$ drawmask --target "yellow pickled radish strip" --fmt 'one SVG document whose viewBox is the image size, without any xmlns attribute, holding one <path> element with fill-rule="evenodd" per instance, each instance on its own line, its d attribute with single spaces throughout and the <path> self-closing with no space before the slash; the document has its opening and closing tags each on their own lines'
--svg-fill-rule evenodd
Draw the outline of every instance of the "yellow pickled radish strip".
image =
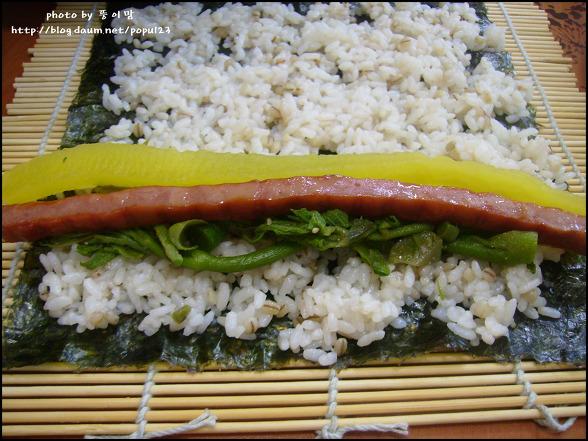
<svg viewBox="0 0 588 441">
<path fill-rule="evenodd" d="M 82 145 L 37 157 L 26 163 L 17 165 L 3 176 L 2 198 L 5 203 L 24 203 L 69 190 L 77 190 L 101 186 L 134 187 L 154 185 L 171 186 L 189 186 L 205 184 L 233 183 L 296 176 L 317 176 L 333 174 L 362 178 L 389 179 L 418 184 L 467 188 L 473 191 L 495 193 L 511 199 L 555 207 L 583 215 L 587 212 L 585 198 L 565 191 L 555 189 L 520 171 L 498 169 L 488 165 L 470 161 L 459 162 L 447 157 L 431 158 L 419 153 L 277 156 L 254 154 L 215 153 L 206 151 L 182 152 L 139 145 L 108 143 Z"/>
</svg>

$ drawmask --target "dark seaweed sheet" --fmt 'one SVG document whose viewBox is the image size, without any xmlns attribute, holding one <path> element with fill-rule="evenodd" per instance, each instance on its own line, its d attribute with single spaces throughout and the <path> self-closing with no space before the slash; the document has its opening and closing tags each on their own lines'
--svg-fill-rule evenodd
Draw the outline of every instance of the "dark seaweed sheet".
<svg viewBox="0 0 588 441">
<path fill-rule="evenodd" d="M 122 117 L 132 118 L 135 112 L 129 112 L 117 115 L 102 106 L 102 85 L 107 84 L 112 91 L 117 87 L 110 79 L 114 74 L 114 61 L 121 54 L 124 46 L 117 45 L 112 34 L 98 33 L 94 37 L 91 53 L 82 74 L 79 88 L 69 108 L 65 132 L 61 142 L 61 148 L 69 148 L 85 143 L 97 143 L 104 135 L 104 131 L 119 122 Z M 102 22 L 102 29 L 110 27 L 112 10 L 108 10 L 108 18 Z"/>
<path fill-rule="evenodd" d="M 288 362 L 301 359 L 299 354 L 278 350 L 277 339 L 279 331 L 289 326 L 287 319 L 274 320 L 268 327 L 257 332 L 258 339 L 250 341 L 228 338 L 219 324 L 211 325 L 203 335 L 184 336 L 181 332 L 172 333 L 165 327 L 149 338 L 136 328 L 145 315 L 121 316 L 119 324 L 102 330 L 86 331 L 80 334 L 71 326 L 61 326 L 43 310 L 43 302 L 39 299 L 37 287 L 44 273 L 37 256 L 47 250 L 34 243 L 25 258 L 24 266 L 14 292 L 14 301 L 4 322 L 2 361 L 4 368 L 38 364 L 53 361 L 67 362 L 79 367 L 140 366 L 159 360 L 198 371 L 212 362 L 221 367 L 249 370 L 277 368 Z M 441 350 L 469 351 L 474 355 L 491 357 L 502 362 L 531 358 L 539 362 L 567 362 L 584 366 L 586 358 L 586 257 L 566 254 L 560 263 L 543 262 L 544 283 L 541 288 L 549 304 L 562 312 L 562 318 L 557 320 L 542 317 L 537 320 L 532 320 L 517 312 L 517 328 L 511 329 L 509 338 L 500 338 L 492 347 L 483 343 L 474 347 L 448 330 L 446 324 L 430 316 L 431 305 L 424 298 L 405 308 L 402 316 L 409 324 L 406 329 L 398 330 L 388 327 L 385 339 L 360 348 L 352 340 L 346 353 L 339 357 L 337 367 L 356 365 L 369 361 L 386 361 Z M 98 141 L 106 128 L 121 119 L 101 106 L 102 84 L 111 84 L 115 59 L 122 50 L 110 35 L 99 34 L 95 38 L 90 59 L 84 71 L 80 88 L 69 110 L 66 132 L 62 141 L 62 149 L 82 143 Z M 475 68 L 482 56 L 488 57 L 500 71 L 513 73 L 509 53 L 472 53 L 471 69 Z M 489 24 L 483 3 L 470 3 L 476 9 L 482 28 Z M 121 9 L 131 6 L 143 7 L 150 3 L 116 3 L 114 8 Z M 304 15 L 311 3 L 294 3 L 296 10 Z M 519 128 L 533 126 L 533 117 L 516 124 Z M 224 2 L 207 3 L 206 7 L 214 9 L 223 6 Z M 367 19 L 358 16 L 358 21 Z M 132 112 L 123 116 L 132 117 Z M 103 25 L 110 25 L 107 19 Z"/>
<path fill-rule="evenodd" d="M 257 331 L 257 340 L 249 341 L 227 337 L 222 326 L 213 324 L 201 335 L 184 336 L 181 332 L 171 332 L 166 326 L 149 338 L 137 328 L 144 314 L 121 315 L 119 324 L 108 328 L 77 333 L 74 326 L 61 326 L 42 309 L 43 303 L 39 298 L 37 287 L 45 272 L 37 256 L 48 249 L 35 245 L 27 254 L 14 297 L 15 301 L 9 311 L 4 329 L 2 359 L 4 368 L 38 364 L 53 361 L 63 361 L 79 367 L 141 366 L 160 360 L 195 370 L 201 370 L 212 363 L 220 367 L 248 370 L 265 370 L 282 366 L 286 363 L 299 359 L 301 355 L 279 350 L 277 344 L 278 332 L 289 326 L 288 319 L 275 319 L 268 327 Z M 542 290 L 549 304 L 562 311 L 562 317 L 557 320 L 542 317 L 536 320 L 532 320 L 517 312 L 517 328 L 510 330 L 510 338 L 500 338 L 492 347 L 483 343 L 475 347 L 449 331 L 445 323 L 429 316 L 433 305 L 423 298 L 404 309 L 402 315 L 409 325 L 404 329 L 387 328 L 385 339 L 360 348 L 351 340 L 347 352 L 340 356 L 336 366 L 341 368 L 361 364 L 368 361 L 386 361 L 392 359 L 405 359 L 416 355 L 442 350 L 468 351 L 474 355 L 491 357 L 500 362 L 517 361 L 527 357 L 542 362 L 567 362 L 578 365 L 586 364 L 586 346 L 585 257 L 567 253 L 560 263 L 547 262 L 543 265 L 544 279 Z"/>
</svg>

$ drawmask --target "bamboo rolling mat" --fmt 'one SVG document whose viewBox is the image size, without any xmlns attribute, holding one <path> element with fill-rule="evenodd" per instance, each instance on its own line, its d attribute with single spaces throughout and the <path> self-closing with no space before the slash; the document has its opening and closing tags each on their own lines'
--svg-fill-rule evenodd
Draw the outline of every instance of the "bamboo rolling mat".
<svg viewBox="0 0 588 441">
<path fill-rule="evenodd" d="M 335 371 L 301 362 L 283 369 L 260 373 L 210 369 L 193 374 L 160 363 L 147 369 L 100 369 L 76 373 L 71 366 L 58 363 L 3 371 L 2 436 L 50 436 L 117 435 L 164 430 L 183 425 L 209 409 L 217 418 L 216 424 L 187 433 L 209 434 L 291 432 L 402 423 L 416 426 L 475 422 L 543 419 L 547 408 L 554 418 L 585 416 L 586 390 L 586 369 L 563 365 L 524 362 L 519 365 L 497 363 L 463 354 L 430 354 L 400 364 L 393 362 Z M 519 77 L 536 76 L 542 92 L 536 89 L 533 102 L 537 109 L 537 122 L 542 125 L 541 135 L 552 140 L 553 150 L 560 155 L 569 169 L 576 171 L 576 178 L 569 182 L 571 191 L 585 195 L 586 157 L 586 96 L 576 88 L 574 76 L 570 71 L 571 60 L 563 58 L 561 48 L 551 35 L 545 13 L 531 3 L 508 3 L 503 5 L 524 51 L 519 48 L 499 4 L 489 3 L 488 10 L 490 20 L 507 29 L 507 46 Z M 80 72 L 89 56 L 92 34 L 73 36 L 41 35 L 32 51 L 34 60 L 25 66 L 23 77 L 16 80 L 17 93 L 2 126 L 2 168 L 6 170 L 37 155 L 57 149 L 64 131 L 68 107 L 79 85 Z M 2 244 L 3 299 L 18 271 L 26 245 Z M 106 4 L 68 3 L 58 5 L 57 12 L 104 10 Z M 59 20 L 59 26 L 100 27 L 100 20 L 95 13 L 92 23 Z"/>
</svg>

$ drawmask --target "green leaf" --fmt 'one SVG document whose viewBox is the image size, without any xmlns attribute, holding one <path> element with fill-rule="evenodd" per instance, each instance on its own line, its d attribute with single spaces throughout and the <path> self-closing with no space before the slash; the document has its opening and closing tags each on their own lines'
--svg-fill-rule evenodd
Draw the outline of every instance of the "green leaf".
<svg viewBox="0 0 588 441">
<path fill-rule="evenodd" d="M 104 245 L 99 243 L 81 243 L 83 244 L 78 244 L 76 251 L 80 254 L 87 257 L 91 257 L 91 256 L 104 248 Z"/>
<path fill-rule="evenodd" d="M 390 269 L 385 259 L 380 250 L 373 248 L 367 246 L 362 244 L 355 244 L 351 247 L 358 252 L 364 263 L 365 263 L 371 266 L 375 274 L 382 276 L 388 276 L 390 273 Z"/>
<path fill-rule="evenodd" d="M 329 210 L 321 214 L 322 215 L 327 225 L 343 228 L 347 229 L 351 227 L 351 224 L 349 220 L 349 216 L 344 211 L 337 209 L 332 209 L 334 210 Z"/>
<path fill-rule="evenodd" d="M 81 265 L 87 268 L 92 270 L 100 267 L 106 264 L 119 255 L 115 252 L 104 251 L 100 250 L 93 254 L 92 258 L 89 261 L 81 263 Z"/>
<path fill-rule="evenodd" d="M 182 255 L 179 252 L 177 248 L 173 245 L 169 239 L 168 234 L 168 230 L 166 226 L 162 225 L 159 225 L 154 227 L 157 236 L 163 248 L 168 259 L 172 261 L 176 266 L 180 266 L 184 260 Z"/>
<path fill-rule="evenodd" d="M 104 251 L 111 251 L 124 257 L 132 259 L 140 259 L 144 257 L 145 253 L 130 247 L 121 246 L 117 245 L 109 245 L 111 246 L 105 247 Z"/>
<path fill-rule="evenodd" d="M 455 240 L 459 235 L 460 231 L 458 227 L 446 221 L 444 221 L 436 227 L 436 234 L 445 242 L 451 242 Z"/>
<path fill-rule="evenodd" d="M 172 245 L 179 250 L 188 250 L 198 248 L 198 245 L 191 242 L 189 238 L 189 230 L 192 228 L 190 227 L 199 226 L 206 223 L 205 221 L 197 219 L 176 223 L 170 226 L 167 233 L 168 238 Z"/>
<path fill-rule="evenodd" d="M 153 234 L 153 229 L 145 230 L 139 228 L 127 229 L 126 233 L 130 236 L 147 251 L 157 256 L 164 258 L 166 257 L 165 251 L 161 245 L 157 240 L 156 236 L 157 235 Z"/>
<path fill-rule="evenodd" d="M 407 264 L 415 266 L 422 266 L 437 262 L 441 259 L 442 247 L 442 240 L 436 234 L 431 231 L 426 231 L 399 239 L 390 250 L 389 261 L 396 264 Z"/>
<path fill-rule="evenodd" d="M 377 227 L 375 223 L 367 219 L 361 218 L 354 218 L 351 226 L 346 233 L 342 237 L 339 243 L 338 247 L 348 246 L 365 238 L 376 231 Z"/>
<path fill-rule="evenodd" d="M 294 236 L 300 236 L 311 233 L 312 229 L 306 224 L 290 220 L 276 219 L 272 219 L 270 223 L 264 223 L 255 228 L 253 237 L 249 238 L 249 241 L 253 243 L 262 239 L 266 233 L 272 233 L 279 237 Z"/>
<path fill-rule="evenodd" d="M 131 248 L 141 252 L 145 252 L 144 248 L 129 235 L 127 234 L 127 230 L 115 230 L 111 231 L 107 231 L 103 233 L 99 233 L 92 236 L 93 237 L 86 242 L 89 243 L 99 243 L 120 246 L 126 248 Z"/>
<path fill-rule="evenodd" d="M 92 235 L 87 233 L 72 233 L 59 236 L 43 239 L 41 242 L 43 246 L 48 246 L 53 248 L 60 247 L 68 247 L 75 244 L 80 243 L 84 241 L 89 239 Z"/>
</svg>

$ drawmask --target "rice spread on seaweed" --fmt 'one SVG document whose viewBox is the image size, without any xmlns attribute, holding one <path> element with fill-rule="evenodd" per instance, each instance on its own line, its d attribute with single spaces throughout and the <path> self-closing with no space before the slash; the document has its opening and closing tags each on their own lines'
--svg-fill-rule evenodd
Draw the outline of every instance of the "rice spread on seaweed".
<svg viewBox="0 0 588 441">
<path fill-rule="evenodd" d="M 101 141 L 147 144 L 155 147 L 274 154 L 329 154 L 412 151 L 522 170 L 561 189 L 570 176 L 533 125 L 532 84 L 516 78 L 504 47 L 504 31 L 489 22 L 481 5 L 456 4 L 320 3 L 205 4 L 190 3 L 137 8 L 106 25 L 170 30 L 129 35 L 96 35 L 91 56 L 70 113 L 62 147 Z M 442 260 L 417 266 L 390 262 L 380 274 L 357 249 L 337 248 L 320 251 L 310 247 L 265 267 L 229 274 L 178 268 L 165 259 L 119 255 L 97 268 L 86 268 L 88 259 L 71 247 L 49 249 L 35 243 L 28 253 L 3 330 L 3 367 L 62 360 L 80 366 L 136 365 L 161 360 L 199 370 L 212 361 L 221 366 L 265 370 L 301 356 L 318 364 L 344 366 L 371 360 L 383 360 L 450 348 L 510 361 L 530 357 L 538 361 L 585 363 L 585 258 L 540 245 L 532 265 L 506 266 L 468 257 L 444 254 Z M 221 257 L 253 252 L 258 245 L 237 237 L 227 237 L 210 252 Z"/>
</svg>

